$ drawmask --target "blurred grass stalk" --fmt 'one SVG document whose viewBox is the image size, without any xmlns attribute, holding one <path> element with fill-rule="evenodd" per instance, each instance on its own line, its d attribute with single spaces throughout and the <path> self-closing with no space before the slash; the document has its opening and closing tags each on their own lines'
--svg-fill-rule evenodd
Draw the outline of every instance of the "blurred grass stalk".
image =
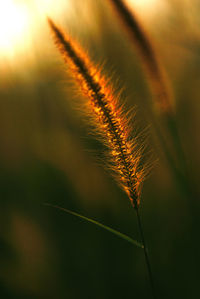
<svg viewBox="0 0 200 299">
<path fill-rule="evenodd" d="M 176 122 L 175 114 L 172 106 L 173 94 L 166 74 L 164 69 L 154 48 L 153 40 L 148 35 L 142 24 L 138 20 L 134 13 L 129 9 L 124 0 L 107 0 L 110 2 L 117 13 L 121 22 L 129 34 L 130 39 L 133 45 L 136 49 L 141 60 L 147 81 L 153 96 L 153 102 L 154 110 L 159 118 L 159 122 L 156 120 L 152 117 L 152 122 L 166 158 L 171 168 L 173 174 L 177 181 L 181 191 L 188 197 L 191 197 L 191 190 L 188 175 L 188 173 L 185 156 L 180 139 Z M 160 122 L 164 127 L 164 131 L 167 130 L 168 135 L 171 140 L 175 153 L 175 158 L 170 151 L 168 144 L 160 129 L 159 124 Z"/>
</svg>

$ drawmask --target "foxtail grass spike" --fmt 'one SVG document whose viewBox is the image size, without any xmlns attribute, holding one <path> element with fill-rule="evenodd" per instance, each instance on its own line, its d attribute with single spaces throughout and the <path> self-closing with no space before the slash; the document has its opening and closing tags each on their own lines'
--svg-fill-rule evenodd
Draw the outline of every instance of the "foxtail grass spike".
<svg viewBox="0 0 200 299">
<path fill-rule="evenodd" d="M 140 22 L 134 13 L 130 10 L 128 6 L 124 0 L 109 0 L 113 6 L 118 15 L 120 20 L 122 21 L 130 36 L 134 44 L 137 49 L 147 76 L 147 80 L 154 95 L 155 103 L 158 110 L 167 114 L 171 114 L 173 112 L 172 105 L 172 96 L 170 88 L 169 88 L 165 72 L 161 65 L 157 55 L 154 49 L 153 43 Z"/>
<path fill-rule="evenodd" d="M 149 277 L 151 284 L 153 297 L 156 298 L 153 282 L 153 278 L 143 232 L 140 219 L 139 212 L 140 197 L 141 185 L 144 179 L 144 175 L 147 167 L 141 166 L 141 150 L 137 150 L 138 147 L 135 139 L 131 138 L 129 125 L 127 120 L 119 107 L 118 100 L 114 95 L 111 87 L 106 80 L 101 74 L 98 68 L 94 66 L 87 55 L 81 48 L 70 36 L 66 34 L 54 24 L 52 20 L 48 19 L 50 27 L 52 31 L 55 43 L 62 55 L 65 61 L 69 66 L 72 73 L 86 97 L 88 97 L 87 110 L 90 108 L 95 121 L 96 128 L 103 137 L 106 144 L 109 150 L 113 168 L 117 176 L 118 180 L 130 199 L 132 204 L 136 211 L 140 231 L 142 240 L 144 253 Z M 80 215 L 73 213 L 70 214 L 80 217 Z M 81 219 L 89 220 L 81 216 Z"/>
<path fill-rule="evenodd" d="M 68 64 L 72 74 L 88 100 L 87 105 L 87 110 L 90 109 L 94 120 L 94 124 L 108 147 L 113 169 L 118 181 L 125 191 L 136 209 L 138 208 L 140 201 L 140 197 L 141 185 L 144 179 L 144 175 L 146 170 L 144 166 L 141 166 L 141 151 L 137 150 L 138 147 L 135 139 L 130 137 L 130 131 L 128 123 L 121 110 L 118 103 L 118 99 L 113 95 L 112 88 L 101 74 L 98 68 L 94 66 L 82 48 L 70 36 L 66 34 L 58 27 L 54 23 L 51 19 L 48 19 L 55 43 L 62 55 L 66 63 Z"/>
<path fill-rule="evenodd" d="M 188 175 L 187 166 L 183 149 L 175 119 L 175 115 L 172 107 L 173 95 L 169 82 L 164 69 L 154 48 L 154 44 L 134 12 L 127 5 L 124 0 L 109 0 L 127 30 L 132 41 L 137 50 L 142 62 L 147 81 L 153 94 L 153 103 L 159 112 L 160 116 L 160 120 L 167 129 L 175 150 L 176 157 L 179 164 L 178 167 L 178 173 L 174 167 L 176 161 L 167 149 L 167 144 L 164 138 L 160 140 L 167 159 L 171 166 L 171 168 L 178 181 L 182 180 L 182 176 L 187 179 Z M 160 135 L 157 122 L 153 120 L 157 135 Z"/>
</svg>

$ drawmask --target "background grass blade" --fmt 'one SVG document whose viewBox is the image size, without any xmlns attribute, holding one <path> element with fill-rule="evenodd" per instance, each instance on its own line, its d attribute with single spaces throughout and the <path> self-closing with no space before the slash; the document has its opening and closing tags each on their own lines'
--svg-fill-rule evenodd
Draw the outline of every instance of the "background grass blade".
<svg viewBox="0 0 200 299">
<path fill-rule="evenodd" d="M 53 205 L 48 203 L 44 203 L 45 206 L 49 206 L 60 210 L 77 217 L 91 223 L 96 225 L 114 234 L 120 238 L 140 248 L 143 248 L 143 245 L 137 241 L 126 235 L 116 230 L 101 223 L 97 221 L 87 217 L 79 214 L 73 211 L 69 210 L 65 208 L 60 207 L 56 205 Z"/>
</svg>

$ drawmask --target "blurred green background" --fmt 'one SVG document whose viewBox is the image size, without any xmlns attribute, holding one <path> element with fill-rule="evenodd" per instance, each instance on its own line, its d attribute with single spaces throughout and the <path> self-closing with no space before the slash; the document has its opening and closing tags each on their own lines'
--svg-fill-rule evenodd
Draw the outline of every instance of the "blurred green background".
<svg viewBox="0 0 200 299">
<path fill-rule="evenodd" d="M 135 213 L 126 196 L 117 185 L 104 165 L 104 149 L 91 133 L 88 119 L 80 113 L 79 101 L 85 101 L 77 92 L 59 54 L 53 44 L 46 20 L 46 14 L 50 16 L 80 42 L 96 63 L 103 63 L 103 71 L 110 76 L 117 90 L 124 87 L 121 100 L 129 108 L 136 107 L 135 125 L 138 133 L 147 127 L 148 147 L 157 161 L 149 178 L 145 181 L 142 194 L 141 211 L 145 234 L 159 298 L 199 298 L 200 256 L 199 228 L 200 222 L 199 188 L 200 142 L 199 136 L 200 120 L 200 103 L 199 99 L 200 79 L 200 23 L 199 19 L 200 7 L 198 0 L 155 0 L 129 1 L 129 6 L 135 10 L 147 30 L 154 40 L 157 51 L 169 77 L 175 94 L 174 104 L 179 131 L 184 150 L 195 197 L 184 197 L 175 180 L 153 128 L 150 109 L 151 97 L 138 55 L 107 0 L 78 0 L 36 1 L 9 0 L 0 2 L 0 187 L 0 298 L 96 298 L 151 298 L 149 284 L 142 250 L 101 229 L 51 207 L 43 206 L 45 202 L 65 207 L 97 220 L 131 236 L 135 239 L 140 240 Z"/>
</svg>

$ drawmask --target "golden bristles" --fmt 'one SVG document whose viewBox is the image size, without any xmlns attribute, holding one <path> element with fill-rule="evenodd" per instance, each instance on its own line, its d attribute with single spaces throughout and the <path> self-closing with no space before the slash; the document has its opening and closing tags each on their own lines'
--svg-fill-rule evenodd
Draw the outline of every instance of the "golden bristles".
<svg viewBox="0 0 200 299">
<path fill-rule="evenodd" d="M 57 27 L 51 19 L 48 19 L 49 24 L 52 31 L 55 43 L 62 55 L 65 61 L 69 65 L 73 75 L 81 88 L 84 94 L 89 100 L 88 105 L 88 109 L 92 109 L 95 120 L 96 127 L 101 134 L 109 150 L 113 166 L 119 182 L 128 195 L 136 210 L 139 206 L 141 185 L 144 179 L 144 169 L 140 164 L 141 152 L 137 150 L 137 144 L 130 136 L 130 131 L 128 123 L 118 105 L 116 97 L 113 95 L 111 86 L 109 86 L 107 82 L 100 72 L 92 63 L 88 57 L 78 44 L 70 37 L 64 33 L 61 29 Z"/>
</svg>

